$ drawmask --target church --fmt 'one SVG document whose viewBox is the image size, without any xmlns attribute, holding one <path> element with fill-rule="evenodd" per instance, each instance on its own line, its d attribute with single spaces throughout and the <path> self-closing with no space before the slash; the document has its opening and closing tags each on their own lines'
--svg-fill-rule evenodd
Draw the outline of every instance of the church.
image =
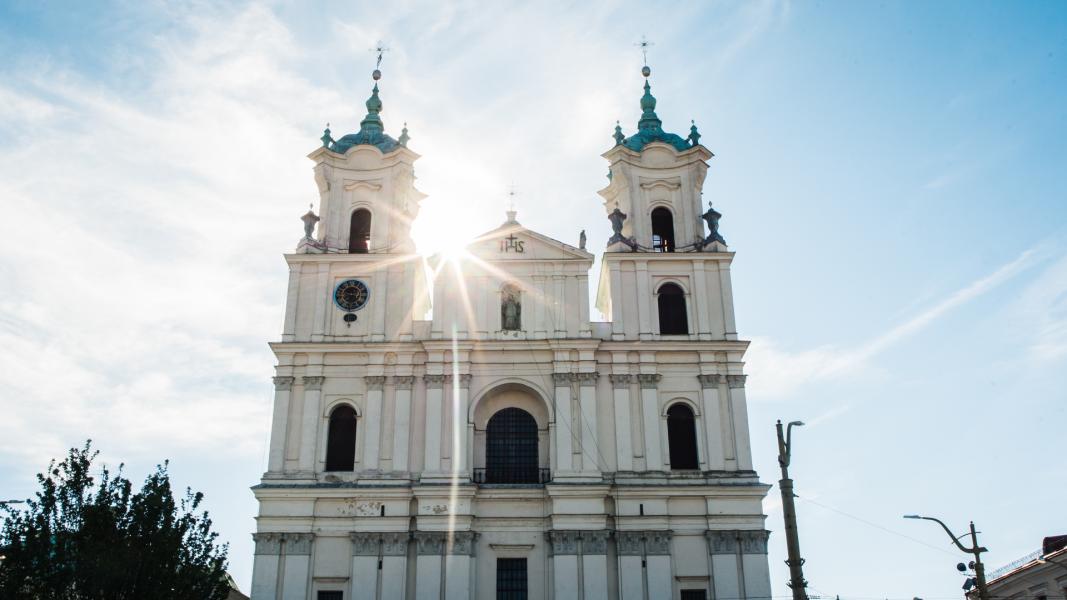
<svg viewBox="0 0 1067 600">
<path fill-rule="evenodd" d="M 763 500 L 770 486 L 759 481 L 751 459 L 743 361 L 748 342 L 738 339 L 729 271 L 733 256 L 719 230 L 719 212 L 703 205 L 701 192 L 712 153 L 702 145 L 695 124 L 685 138 L 662 129 L 646 66 L 636 132 L 628 136 L 616 125 L 613 144 L 603 155 L 610 168 L 609 184 L 599 191 L 607 218 L 597 225 L 613 232 L 602 257 L 595 304 L 607 321 L 590 319 L 589 278 L 595 257 L 581 241 L 577 248 L 521 226 L 512 210 L 503 224 L 477 238 L 460 254 L 425 259 L 417 254 L 409 232 L 425 196 L 415 188 L 414 153 L 406 127 L 396 139 L 385 132 L 378 69 L 359 131 L 334 139 L 328 127 L 311 158 L 320 211 L 303 215 L 305 236 L 286 258 L 289 274 L 281 338 L 270 345 L 277 360 L 267 469 L 253 491 L 258 502 L 252 600 L 738 600 L 771 598 Z"/>
</svg>

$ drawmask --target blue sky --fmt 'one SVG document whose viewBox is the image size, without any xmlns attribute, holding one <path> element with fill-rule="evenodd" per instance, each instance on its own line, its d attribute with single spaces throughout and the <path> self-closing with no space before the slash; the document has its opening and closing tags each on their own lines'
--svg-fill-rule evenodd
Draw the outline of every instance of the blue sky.
<svg viewBox="0 0 1067 600">
<path fill-rule="evenodd" d="M 1067 337 L 1067 7 L 1062 3 L 894 3 L 852 2 L 427 4 L 401 2 L 240 5 L 133 3 L 97 4 L 6 2 L 0 13 L 0 200 L 9 216 L 0 225 L 0 496 L 25 496 L 49 458 L 91 436 L 111 463 L 124 460 L 137 478 L 166 457 L 178 482 L 205 491 L 219 530 L 231 544 L 232 571 L 248 587 L 255 504 L 249 491 L 265 467 L 272 359 L 265 342 L 278 338 L 286 274 L 281 256 L 302 234 L 297 218 L 317 196 L 307 158 L 328 120 L 336 136 L 359 128 L 377 39 L 388 41 L 381 91 L 387 132 L 410 127 L 420 189 L 429 194 L 415 228 L 421 250 L 432 250 L 447 222 L 449 235 L 471 236 L 500 224 L 511 183 L 522 224 L 572 244 L 583 227 L 598 250 L 611 232 L 599 200 L 615 119 L 635 130 L 641 86 L 638 38 L 650 36 L 653 92 L 666 129 L 685 134 L 692 118 L 714 153 L 704 195 L 723 213 L 722 232 L 737 255 L 733 272 L 739 330 L 753 344 L 748 357 L 750 416 L 756 464 L 765 482 L 776 482 L 773 419 L 806 419 L 796 437 L 794 463 L 806 573 L 813 593 L 846 598 L 959 598 L 958 557 L 934 525 L 900 520 L 904 513 L 937 514 L 961 530 L 974 518 L 993 567 L 1034 550 L 1044 535 L 1067 533 L 1063 504 Z M 778 488 L 767 499 L 774 594 L 788 596 Z"/>
</svg>

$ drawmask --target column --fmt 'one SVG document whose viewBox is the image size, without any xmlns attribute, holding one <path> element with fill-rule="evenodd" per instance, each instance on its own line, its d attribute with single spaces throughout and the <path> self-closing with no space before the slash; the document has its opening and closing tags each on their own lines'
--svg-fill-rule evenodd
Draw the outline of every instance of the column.
<svg viewBox="0 0 1067 600">
<path fill-rule="evenodd" d="M 730 406 L 738 470 L 752 470 L 752 463 L 747 414 L 747 404 L 744 386 L 747 375 L 728 375 L 726 379 L 729 387 Z"/>
<path fill-rule="evenodd" d="M 645 533 L 646 569 L 648 598 L 672 598 L 673 576 L 671 561 L 671 531 L 650 531 Z"/>
<path fill-rule="evenodd" d="M 614 409 L 617 471 L 633 471 L 633 449 L 631 437 L 630 410 L 630 384 L 632 376 L 627 374 L 612 374 L 608 376 L 612 384 Z"/>
<path fill-rule="evenodd" d="M 423 472 L 427 474 L 439 474 L 441 470 L 441 433 L 443 426 L 442 420 L 443 412 L 442 408 L 444 375 L 427 374 L 423 376 L 426 387 L 426 406 L 424 464 Z"/>
<path fill-rule="evenodd" d="M 363 430 L 364 435 L 363 470 L 376 470 L 380 468 L 380 447 L 382 402 L 385 380 L 385 376 L 365 376 L 364 380 L 367 388 L 367 394 L 364 418 L 365 426 Z"/>
<path fill-rule="evenodd" d="M 654 325 L 650 307 L 656 302 L 655 292 L 651 288 L 650 278 L 647 269 L 647 262 L 641 261 L 635 264 L 636 291 L 638 300 L 638 331 L 640 339 L 644 340 L 651 339 L 653 333 L 658 333 L 658 329 Z"/>
<path fill-rule="evenodd" d="M 445 534 L 441 532 L 420 532 L 414 532 L 415 541 L 417 545 L 416 579 L 415 599 L 420 600 L 440 600 L 441 596 L 442 564 L 442 558 Z"/>
<path fill-rule="evenodd" d="M 653 471 L 659 471 L 665 468 L 660 431 L 660 415 L 658 399 L 658 383 L 663 377 L 659 374 L 638 374 L 641 390 L 641 406 L 644 435 L 644 452 L 646 460 L 646 470 Z"/>
<path fill-rule="evenodd" d="M 378 592 L 377 588 L 379 580 L 378 575 L 378 568 L 381 545 L 381 534 L 368 532 L 356 532 L 350 534 L 352 542 L 352 565 L 349 597 L 353 600 L 376 600 Z"/>
<path fill-rule="evenodd" d="M 382 579 L 380 600 L 404 600 L 406 596 L 408 549 L 410 537 L 409 531 L 382 533 Z"/>
<path fill-rule="evenodd" d="M 600 449 L 598 435 L 598 422 L 596 392 L 596 383 L 599 375 L 596 371 L 587 373 L 578 373 L 580 413 L 582 417 L 581 431 L 582 464 L 581 471 L 589 473 L 597 473 L 601 470 L 600 459 Z"/>
<path fill-rule="evenodd" d="M 324 380 L 324 376 L 306 376 L 302 379 L 304 390 L 304 399 L 301 436 L 300 441 L 299 470 L 310 476 L 314 474 L 316 463 L 318 426 L 320 421 L 320 415 L 321 391 Z"/>
<path fill-rule="evenodd" d="M 606 530 L 581 532 L 581 548 L 583 600 L 608 600 L 607 569 L 607 544 L 610 532 Z"/>
<path fill-rule="evenodd" d="M 580 531 L 565 531 L 556 530 L 548 532 L 547 536 L 551 546 L 553 566 L 553 578 L 554 600 L 577 600 L 579 596 L 578 546 L 580 537 Z"/>
<path fill-rule="evenodd" d="M 738 532 L 740 546 L 744 586 L 746 597 L 753 600 L 771 598 L 771 590 L 767 557 L 767 543 L 770 532 L 763 530 L 744 530 Z"/>
<path fill-rule="evenodd" d="M 289 264 L 289 277 L 282 338 L 282 342 L 290 342 L 295 340 L 296 322 L 297 311 L 299 299 L 300 276 L 302 263 L 297 262 Z"/>
<path fill-rule="evenodd" d="M 276 600 L 278 585 L 280 580 L 281 554 L 281 534 L 273 533 L 253 533 L 255 547 L 251 591 L 251 597 L 255 600 Z"/>
<path fill-rule="evenodd" d="M 284 469 L 284 453 L 286 440 L 291 388 L 295 378 L 291 376 L 275 376 L 273 380 L 275 387 L 275 391 L 270 440 L 268 466 L 268 473 L 281 473 Z"/>
<path fill-rule="evenodd" d="M 618 558 L 619 590 L 620 600 L 645 600 L 645 569 L 643 557 L 643 534 L 639 531 L 620 531 L 615 534 Z M 666 598 L 671 598 L 669 594 Z"/>
<path fill-rule="evenodd" d="M 571 397 L 571 382 L 573 377 L 572 373 L 553 373 L 554 389 L 554 408 L 556 424 L 554 441 L 556 462 L 553 477 L 573 472 L 573 432 Z"/>
<path fill-rule="evenodd" d="M 453 403 L 451 413 L 452 417 L 451 440 L 452 449 L 451 456 L 453 471 L 461 480 L 470 480 L 470 465 L 467 459 L 470 454 L 468 446 L 472 441 L 468 436 L 467 418 L 469 403 L 469 391 L 471 379 L 471 374 L 460 374 L 458 384 L 453 386 Z"/>
<path fill-rule="evenodd" d="M 317 274 L 314 318 L 311 339 L 312 342 L 322 342 L 325 330 L 326 312 L 330 305 L 329 274 L 330 264 L 321 262 L 318 266 L 318 274 Z"/>
<path fill-rule="evenodd" d="M 718 389 L 719 374 L 703 374 L 697 376 L 700 383 L 703 419 L 705 429 L 707 456 L 707 470 L 725 470 L 725 458 L 723 446 L 724 440 L 724 435 L 722 430 L 725 425 L 720 415 L 721 411 Z"/>
<path fill-rule="evenodd" d="M 281 589 L 281 600 L 305 600 L 307 596 L 311 573 L 310 568 L 311 548 L 314 537 L 314 533 L 283 533 Z"/>
<path fill-rule="evenodd" d="M 712 530 L 705 532 L 712 564 L 712 575 L 711 580 L 714 587 L 713 598 L 746 598 L 740 577 L 739 550 L 737 531 L 733 530 Z"/>
<path fill-rule="evenodd" d="M 394 430 L 392 454 L 392 460 L 393 470 L 404 472 L 410 470 L 408 458 L 411 421 L 411 397 L 415 376 L 397 376 L 395 379 Z"/>
<path fill-rule="evenodd" d="M 458 531 L 451 534 L 450 539 L 446 542 L 445 569 L 445 600 L 468 600 L 472 597 L 473 563 L 474 543 L 478 534 L 470 531 Z"/>
</svg>

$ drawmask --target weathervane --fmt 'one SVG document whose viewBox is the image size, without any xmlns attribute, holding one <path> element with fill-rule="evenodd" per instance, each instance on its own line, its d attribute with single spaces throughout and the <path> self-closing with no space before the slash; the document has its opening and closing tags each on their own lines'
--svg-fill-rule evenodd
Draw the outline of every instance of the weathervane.
<svg viewBox="0 0 1067 600">
<path fill-rule="evenodd" d="M 377 52 L 376 68 L 373 72 L 372 76 L 375 81 L 379 80 L 381 76 L 380 66 L 382 62 L 384 52 L 391 50 L 385 46 L 383 41 L 379 40 L 374 48 L 368 50 L 372 52 Z"/>
<path fill-rule="evenodd" d="M 641 41 L 633 45 L 641 48 L 641 58 L 644 62 L 644 66 L 649 67 L 649 46 L 655 46 L 655 42 L 650 42 L 641 34 Z"/>
</svg>

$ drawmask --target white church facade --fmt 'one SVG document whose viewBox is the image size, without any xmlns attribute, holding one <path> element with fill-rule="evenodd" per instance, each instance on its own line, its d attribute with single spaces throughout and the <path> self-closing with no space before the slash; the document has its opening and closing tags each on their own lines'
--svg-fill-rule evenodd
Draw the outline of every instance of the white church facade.
<svg viewBox="0 0 1067 600">
<path fill-rule="evenodd" d="M 321 215 L 305 214 L 305 239 L 287 256 L 289 279 L 281 340 L 270 344 L 277 360 L 268 469 L 253 490 L 258 503 L 252 600 L 658 600 L 763 600 L 771 597 L 762 501 L 768 490 L 752 468 L 743 367 L 746 344 L 736 333 L 730 277 L 732 255 L 718 231 L 718 213 L 700 203 L 710 152 L 701 144 L 695 125 L 687 139 L 663 131 L 646 79 L 639 130 L 628 138 L 616 127 L 615 145 L 603 155 L 610 164 L 610 184 L 600 192 L 614 234 L 603 256 L 596 305 L 608 321 L 591 321 L 588 289 L 594 254 L 525 229 L 510 212 L 506 223 L 470 244 L 467 256 L 431 259 L 431 270 L 415 252 L 409 231 L 424 196 L 414 186 L 415 153 L 407 147 L 407 130 L 396 140 L 384 133 L 377 82 L 359 132 L 334 140 L 327 129 L 321 147 L 311 153 Z"/>
</svg>

